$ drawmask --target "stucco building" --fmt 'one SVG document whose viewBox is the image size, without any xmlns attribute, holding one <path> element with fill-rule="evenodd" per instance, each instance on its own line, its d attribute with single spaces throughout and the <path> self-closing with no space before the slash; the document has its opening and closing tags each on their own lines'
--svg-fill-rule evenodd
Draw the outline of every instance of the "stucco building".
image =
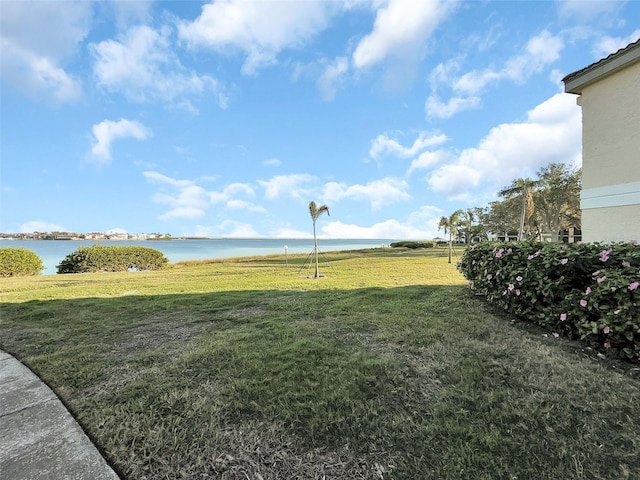
<svg viewBox="0 0 640 480">
<path fill-rule="evenodd" d="M 640 241 L 640 39 L 599 61 L 566 76 L 563 80 L 566 92 L 579 95 L 577 102 L 582 108 L 582 142 L 583 150 L 581 206 L 582 214 L 582 241 L 589 242 Z"/>
</svg>

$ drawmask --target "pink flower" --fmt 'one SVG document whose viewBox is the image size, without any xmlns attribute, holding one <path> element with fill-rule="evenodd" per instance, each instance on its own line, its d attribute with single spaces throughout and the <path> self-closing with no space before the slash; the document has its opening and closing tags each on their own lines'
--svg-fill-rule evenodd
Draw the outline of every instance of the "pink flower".
<svg viewBox="0 0 640 480">
<path fill-rule="evenodd" d="M 599 283 L 599 284 L 603 282 L 606 278 L 606 276 L 601 277 L 597 278 L 597 283 Z"/>
<path fill-rule="evenodd" d="M 628 261 L 624 261 L 623 260 L 622 265 L 624 268 L 628 268 L 630 267 L 630 263 Z"/>
<path fill-rule="evenodd" d="M 508 289 L 509 291 L 513 291 L 515 287 L 514 284 L 509 284 Z"/>
<path fill-rule="evenodd" d="M 596 276 L 599 275 L 600 271 L 599 270 L 594 272 L 593 271 L 592 276 Z"/>
<path fill-rule="evenodd" d="M 612 251 L 608 250 L 604 250 L 600 252 L 599 257 L 600 261 L 605 262 L 609 259 L 609 253 Z"/>
<path fill-rule="evenodd" d="M 507 253 L 511 254 L 512 252 L 512 248 L 508 248 Z"/>
<path fill-rule="evenodd" d="M 540 249 L 533 254 L 528 255 L 528 260 L 532 260 L 534 258 L 539 256 L 541 252 Z"/>
<path fill-rule="evenodd" d="M 605 328 L 603 330 L 604 334 L 606 334 L 610 333 L 610 328 L 609 326 L 605 326 Z"/>
<path fill-rule="evenodd" d="M 516 279 L 517 282 L 521 282 L 523 279 L 523 277 L 519 276 L 517 276 Z"/>
<path fill-rule="evenodd" d="M 558 338 L 559 336 L 560 335 L 556 332 L 553 332 L 553 336 L 554 338 Z"/>
<path fill-rule="evenodd" d="M 628 286 L 628 290 L 631 291 L 635 290 L 640 286 L 640 282 L 637 281 L 632 283 Z"/>
<path fill-rule="evenodd" d="M 564 258 L 563 259 L 562 258 L 560 262 L 562 265 L 566 265 L 568 262 L 568 258 Z"/>
<path fill-rule="evenodd" d="M 604 348 L 608 349 L 609 348 L 611 347 L 610 342 L 606 342 L 605 344 L 604 342 Z"/>
<path fill-rule="evenodd" d="M 517 296 L 520 296 L 521 292 L 519 289 L 516 289 L 515 292 Z"/>
<path fill-rule="evenodd" d="M 487 280 L 491 280 L 493 277 L 493 275 L 491 274 L 489 274 L 486 276 Z"/>
<path fill-rule="evenodd" d="M 566 321 L 567 316 L 566 313 L 562 313 L 561 315 L 560 313 L 560 320 L 562 321 Z"/>
<path fill-rule="evenodd" d="M 502 248 L 498 250 L 495 255 L 496 258 L 501 258 L 503 256 L 504 248 L 503 250 Z"/>
<path fill-rule="evenodd" d="M 579 301 L 580 305 L 580 306 L 585 307 L 587 306 L 587 300 L 583 299 Z"/>
<path fill-rule="evenodd" d="M 589 295 L 592 291 L 590 287 L 587 287 L 586 291 L 585 292 L 586 295 Z"/>
</svg>

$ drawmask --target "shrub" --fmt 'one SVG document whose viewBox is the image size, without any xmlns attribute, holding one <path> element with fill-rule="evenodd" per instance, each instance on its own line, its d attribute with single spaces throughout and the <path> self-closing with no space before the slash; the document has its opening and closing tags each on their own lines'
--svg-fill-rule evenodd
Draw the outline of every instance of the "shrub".
<svg viewBox="0 0 640 480">
<path fill-rule="evenodd" d="M 433 248 L 436 246 L 435 242 L 413 241 L 402 241 L 398 242 L 394 242 L 390 244 L 390 247 L 395 248 L 408 248 L 412 249 L 427 248 Z"/>
<path fill-rule="evenodd" d="M 522 319 L 546 327 L 555 333 L 583 339 L 594 347 L 628 359 L 640 360 L 640 246 L 630 244 L 557 244 L 533 242 L 514 242 L 504 243 L 486 242 L 469 247 L 461 259 L 457 267 L 465 276 L 474 290 L 486 296 L 487 300 Z"/>
<path fill-rule="evenodd" d="M 41 258 L 36 254 L 30 250 L 23 248 L 0 248 L 0 277 L 39 275 L 44 268 Z"/>
<path fill-rule="evenodd" d="M 167 264 L 168 260 L 160 251 L 146 247 L 132 246 L 108 246 L 94 245 L 89 247 L 81 247 L 66 257 L 57 267 L 58 274 L 71 273 L 106 272 L 137 270 L 156 270 Z"/>
</svg>

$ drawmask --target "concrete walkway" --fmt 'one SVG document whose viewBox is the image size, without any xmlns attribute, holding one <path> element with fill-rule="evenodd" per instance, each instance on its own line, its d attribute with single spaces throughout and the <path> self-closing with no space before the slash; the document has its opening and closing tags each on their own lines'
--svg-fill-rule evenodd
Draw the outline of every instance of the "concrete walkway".
<svg viewBox="0 0 640 480">
<path fill-rule="evenodd" d="M 52 390 L 47 386 L 30 370 L 12 356 L 0 350 L 0 479 L 5 480 L 36 480 L 41 479 L 72 480 L 118 480 L 119 478 L 106 462 L 102 456 Z"/>
</svg>

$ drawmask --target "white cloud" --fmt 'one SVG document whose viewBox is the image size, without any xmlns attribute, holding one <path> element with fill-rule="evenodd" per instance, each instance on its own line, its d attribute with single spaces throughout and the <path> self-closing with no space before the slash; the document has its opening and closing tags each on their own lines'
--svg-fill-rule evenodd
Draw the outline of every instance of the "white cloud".
<svg viewBox="0 0 640 480">
<path fill-rule="evenodd" d="M 225 187 L 223 191 L 226 196 L 230 197 L 234 195 L 243 194 L 249 196 L 253 196 L 255 193 L 252 187 L 249 185 L 242 183 L 235 182 L 230 184 Z"/>
<path fill-rule="evenodd" d="M 478 107 L 480 103 L 480 98 L 476 96 L 464 97 L 451 97 L 446 103 L 441 101 L 436 95 L 430 95 L 425 104 L 425 109 L 428 117 L 439 118 L 450 118 L 459 112 Z"/>
<path fill-rule="evenodd" d="M 296 229 L 290 228 L 280 228 L 271 233 L 269 236 L 273 238 L 291 239 L 292 238 L 300 239 L 313 238 L 313 234 L 308 231 L 301 231 Z"/>
<path fill-rule="evenodd" d="M 640 39 L 640 29 L 637 29 L 626 37 L 602 37 L 595 46 L 593 50 L 594 55 L 599 59 L 607 56 L 618 51 L 620 49 Z"/>
<path fill-rule="evenodd" d="M 263 161 L 263 165 L 277 167 L 282 165 L 282 161 L 280 159 L 276 158 L 271 158 L 273 159 L 270 159 Z"/>
<path fill-rule="evenodd" d="M 322 225 L 320 229 L 322 238 L 342 238 L 365 239 L 377 238 L 398 239 L 430 239 L 435 238 L 438 234 L 437 224 L 442 211 L 436 207 L 428 206 L 424 206 L 418 210 L 409 214 L 405 220 L 389 219 L 374 224 L 370 226 L 362 226 L 354 224 L 346 224 L 340 221 L 333 221 Z"/>
<path fill-rule="evenodd" d="M 407 192 L 408 188 L 408 184 L 404 181 L 394 178 L 385 178 L 380 180 L 376 180 L 364 185 L 358 184 L 349 186 L 343 183 L 331 182 L 326 184 L 322 196 L 324 201 L 328 203 L 340 201 L 344 199 L 364 200 L 370 202 L 372 210 L 377 210 L 389 204 L 396 203 L 403 200 L 407 200 L 411 197 Z"/>
<path fill-rule="evenodd" d="M 204 217 L 213 205 L 220 204 L 230 210 L 245 210 L 260 213 L 265 213 L 266 209 L 249 201 L 237 197 L 245 196 L 250 197 L 255 195 L 253 188 L 249 185 L 241 183 L 232 183 L 227 185 L 220 191 L 210 191 L 198 185 L 194 181 L 175 179 L 153 171 L 144 171 L 143 176 L 150 182 L 170 187 L 168 191 L 164 191 L 154 194 L 152 198 L 155 203 L 169 206 L 169 210 L 158 217 L 162 220 L 170 220 L 179 218 L 192 219 Z"/>
<path fill-rule="evenodd" d="M 379 9 L 377 13 L 373 31 L 362 39 L 356 47 L 352 58 L 354 66 L 359 69 L 370 67 L 391 57 L 421 57 L 423 45 L 456 2 L 436 1 L 419 1 L 391 0 Z"/>
<path fill-rule="evenodd" d="M 116 121 L 105 120 L 98 124 L 93 125 L 92 129 L 95 141 L 91 151 L 94 158 L 101 163 L 107 162 L 111 160 L 111 145 L 114 140 L 125 138 L 134 138 L 138 140 L 143 140 L 149 137 L 151 133 L 145 126 L 138 122 L 125 119 Z"/>
<path fill-rule="evenodd" d="M 202 187 L 195 185 L 191 185 L 180 189 L 180 190 L 174 194 L 158 193 L 153 196 L 153 199 L 156 203 L 169 205 L 170 210 L 158 217 L 161 220 L 169 220 L 177 218 L 193 219 L 203 217 L 211 205 L 211 201 L 209 193 Z"/>
<path fill-rule="evenodd" d="M 92 15 L 91 3 L 76 2 L 3 1 L 0 19 L 0 41 L 2 52 L 0 59 L 1 79 L 19 90 L 35 98 L 43 98 L 60 103 L 76 101 L 82 96 L 82 83 L 77 77 L 64 69 L 65 62 L 77 52 L 78 47 L 88 33 Z"/>
<path fill-rule="evenodd" d="M 502 69 L 498 70 L 471 71 L 458 78 L 453 85 L 454 91 L 470 95 L 474 95 L 480 92 L 490 83 L 504 79 L 508 79 L 518 82 L 522 82 L 532 75 L 541 71 L 545 67 L 559 58 L 561 50 L 565 47 L 561 37 L 552 35 L 546 30 L 530 39 L 524 52 L 507 60 Z"/>
<path fill-rule="evenodd" d="M 95 60 L 93 69 L 99 86 L 111 92 L 119 92 L 136 101 L 159 100 L 167 102 L 174 102 L 182 108 L 193 113 L 198 113 L 196 109 L 188 98 L 192 96 L 211 96 L 221 108 L 226 108 L 228 101 L 228 95 L 218 80 L 208 75 L 200 75 L 183 67 L 176 55 L 172 53 L 171 32 L 167 26 L 156 31 L 145 24 L 131 29 L 117 40 L 106 40 L 89 46 Z"/>
<path fill-rule="evenodd" d="M 490 85 L 503 80 L 509 80 L 520 83 L 525 81 L 534 74 L 539 73 L 546 67 L 556 61 L 564 47 L 564 42 L 561 36 L 552 34 L 545 30 L 529 40 L 523 52 L 506 60 L 502 67 L 497 69 L 489 68 L 481 70 L 473 70 L 460 76 L 453 76 L 460 68 L 460 60 L 453 60 L 444 64 L 440 64 L 431 71 L 430 80 L 432 92 L 425 103 L 425 109 L 428 116 L 438 118 L 449 118 L 462 111 L 478 107 L 480 103 L 480 94 Z M 454 92 L 448 101 L 441 101 L 437 92 L 442 85 Z"/>
<path fill-rule="evenodd" d="M 220 224 L 213 226 L 209 226 L 197 225 L 195 235 L 202 237 L 214 237 L 237 238 L 258 238 L 262 236 L 253 229 L 252 225 L 232 220 L 223 220 Z"/>
<path fill-rule="evenodd" d="M 187 180 L 178 180 L 153 171 L 143 171 L 143 176 L 149 180 L 156 183 L 165 183 L 170 185 L 176 188 L 185 188 L 194 184 L 194 182 Z"/>
<path fill-rule="evenodd" d="M 141 0 L 129 1 L 111 0 L 110 4 L 114 11 L 117 23 L 122 28 L 135 23 L 146 23 L 146 21 L 150 19 L 150 14 L 153 3 L 153 0 Z"/>
<path fill-rule="evenodd" d="M 334 61 L 326 66 L 323 72 L 317 80 L 317 84 L 323 99 L 329 101 L 334 99 L 337 93 L 338 88 L 343 81 L 344 75 L 348 72 L 349 64 L 347 57 L 336 57 Z"/>
<path fill-rule="evenodd" d="M 31 221 L 20 225 L 19 229 L 19 233 L 30 233 L 37 232 L 41 233 L 60 232 L 64 232 L 68 231 L 65 227 L 55 224 L 50 223 L 43 221 L 37 220 L 35 221 Z"/>
<path fill-rule="evenodd" d="M 340 6 L 331 2 L 316 1 L 292 2 L 250 2 L 239 0 L 214 0 L 202 7 L 201 15 L 192 22 L 183 22 L 179 24 L 179 37 L 193 47 L 208 47 L 222 53 L 228 53 L 234 50 L 243 52 L 247 57 L 241 69 L 244 74 L 254 74 L 259 68 L 276 63 L 278 54 L 284 49 L 301 47 L 312 37 L 327 26 L 331 11 Z"/>
<path fill-rule="evenodd" d="M 439 163 L 443 163 L 451 159 L 452 154 L 445 150 L 441 149 L 434 151 L 427 151 L 420 154 L 417 158 L 413 160 L 409 169 L 407 173 L 411 174 L 414 170 L 428 168 Z"/>
<path fill-rule="evenodd" d="M 502 124 L 495 127 L 482 139 L 477 147 L 465 149 L 451 162 L 442 166 L 431 173 L 427 179 L 429 186 L 435 191 L 443 194 L 452 199 L 470 199 L 472 192 L 483 186 L 490 188 L 501 188 L 516 178 L 532 175 L 541 167 L 553 162 L 579 165 L 581 161 L 581 110 L 575 104 L 575 97 L 565 94 L 556 94 L 528 112 L 526 121 L 521 123 Z"/>
<path fill-rule="evenodd" d="M 402 146 L 398 141 L 392 138 L 387 133 L 378 135 L 372 142 L 369 153 L 372 158 L 376 159 L 384 155 L 390 155 L 402 158 L 408 158 L 414 156 L 429 147 L 441 144 L 447 141 L 446 135 L 439 132 L 431 132 L 421 131 L 411 146 L 407 147 Z"/>
<path fill-rule="evenodd" d="M 310 189 L 305 186 L 315 179 L 312 175 L 304 174 L 292 174 L 290 175 L 275 176 L 267 181 L 258 180 L 258 182 L 265 190 L 265 195 L 267 199 L 274 199 L 284 197 L 288 197 L 300 199 L 304 199 L 309 193 Z"/>
<path fill-rule="evenodd" d="M 608 0 L 558 0 L 558 12 L 561 17 L 577 19 L 581 23 L 599 17 L 611 17 L 612 14 L 621 7 L 624 2 L 620 2 Z"/>
<path fill-rule="evenodd" d="M 264 207 L 260 206 L 248 201 L 235 199 L 236 200 L 229 200 L 225 206 L 231 210 L 245 210 L 258 213 L 267 213 L 267 211 Z"/>
</svg>

